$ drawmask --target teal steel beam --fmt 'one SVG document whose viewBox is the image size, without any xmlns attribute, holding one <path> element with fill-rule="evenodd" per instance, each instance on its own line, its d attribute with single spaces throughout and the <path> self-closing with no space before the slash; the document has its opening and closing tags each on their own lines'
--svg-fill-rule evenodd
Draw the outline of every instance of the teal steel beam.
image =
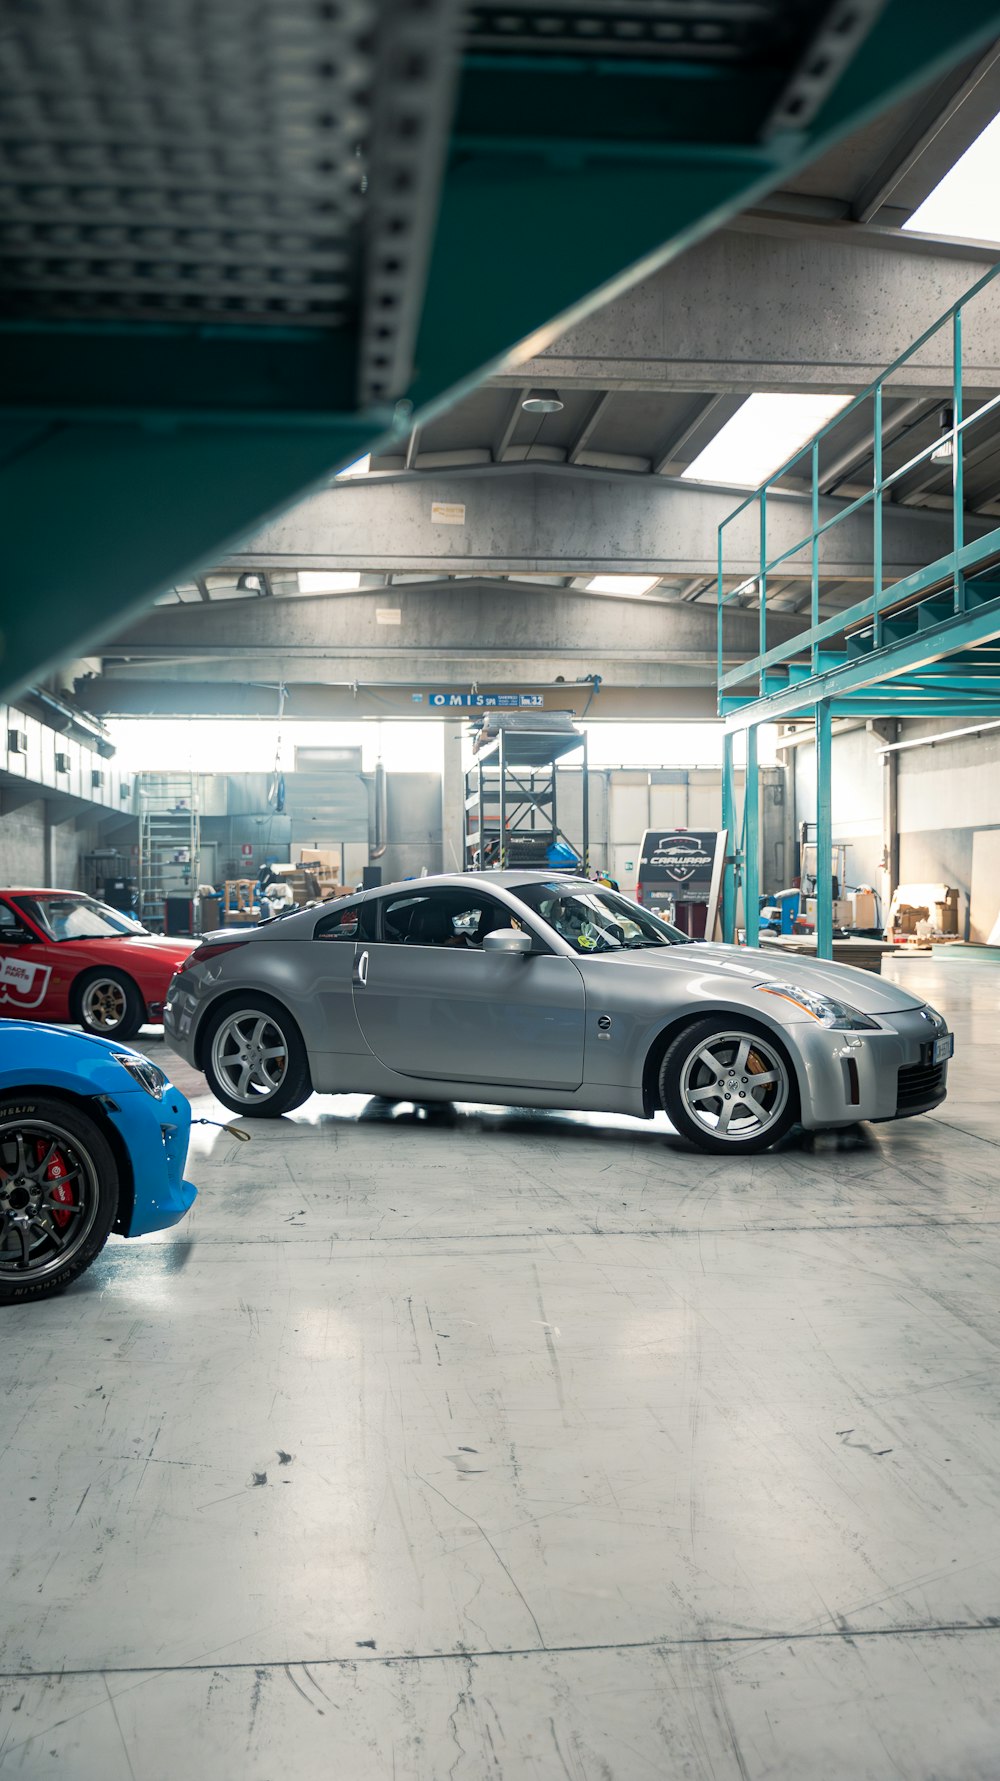
<svg viewBox="0 0 1000 1781">
<path fill-rule="evenodd" d="M 828 700 L 835 714 L 867 717 L 888 716 L 915 718 L 960 715 L 991 717 L 1000 705 L 1000 694 L 973 701 L 961 694 L 930 699 L 899 698 L 891 699 L 881 695 L 864 693 L 853 697 L 835 698 Z M 767 714 L 761 712 L 755 702 L 725 711 L 722 715 L 731 720 L 734 731 L 742 729 L 749 720 L 758 723 L 772 721 Z M 812 719 L 818 700 L 813 700 L 784 715 L 780 721 L 803 721 Z"/>
<path fill-rule="evenodd" d="M 32 543 L 3 565 L 18 610 L 7 599 L 0 645 L 0 690 L 20 686 L 68 655 L 96 645 L 117 618 L 189 574 L 392 429 L 398 437 L 448 408 L 494 369 L 510 370 L 538 352 L 571 325 L 708 234 L 856 128 L 971 55 L 1000 32 L 998 0 L 963 0 L 960 21 L 936 0 L 887 0 L 861 51 L 835 81 L 817 116 L 802 128 L 761 135 L 773 97 L 761 68 L 738 70 L 731 91 L 717 75 L 699 82 L 669 59 L 535 59 L 469 58 L 459 90 L 457 127 L 444 173 L 410 390 L 405 420 L 353 412 L 357 346 L 350 328 L 340 340 L 278 328 L 255 343 L 239 325 L 175 330 L 151 325 L 101 329 L 21 327 L 0 342 L 0 433 L 27 427 L 28 447 L 0 470 L 2 504 Z M 38 422 L 51 423 L 50 435 L 30 437 Z"/>
<path fill-rule="evenodd" d="M 345 423 L 357 430 L 357 455 L 392 422 L 392 410 L 361 412 L 356 409 L 356 342 L 351 332 L 308 329 L 92 323 L 31 324 L 0 319 L 0 415 L 163 425 L 242 425 L 282 429 L 297 427 L 342 431 Z"/>
<path fill-rule="evenodd" d="M 178 580 L 191 575 L 226 535 L 235 542 L 257 524 L 263 507 L 278 508 L 323 474 L 331 460 L 345 462 L 358 453 L 358 431 L 350 416 L 338 430 L 226 428 L 146 429 L 117 426 L 53 427 L 37 431 L 0 469 L 5 511 L 11 516 L 4 542 L 4 591 L 0 613 L 0 678 L 11 693 L 97 645 L 115 621 L 143 610 L 161 588 L 164 564 L 172 563 Z M 0 463 L 4 452 L 4 430 L 0 427 Z"/>
<path fill-rule="evenodd" d="M 833 959 L 833 942 L 832 864 L 833 850 L 832 823 L 832 739 L 830 703 L 824 699 L 816 706 L 816 771 L 817 793 L 816 846 L 816 958 Z"/>
<path fill-rule="evenodd" d="M 460 83 L 452 148 L 445 175 L 409 399 L 429 417 L 490 374 L 534 356 L 569 327 L 752 204 L 840 138 L 1000 34 L 998 0 L 963 0 L 961 26 L 933 0 L 888 0 L 864 44 L 834 85 L 817 118 L 801 131 L 776 133 L 765 141 L 745 124 L 767 90 L 740 70 L 730 88 L 721 79 L 679 78 L 677 64 L 606 59 L 468 54 Z"/>
<path fill-rule="evenodd" d="M 757 947 L 759 936 L 760 862 L 759 780 L 758 765 L 758 732 L 756 726 L 749 726 L 746 735 L 746 764 L 744 794 L 744 869 L 743 878 L 744 918 L 747 946 Z"/>
<path fill-rule="evenodd" d="M 722 933 L 724 941 L 733 942 L 736 937 L 736 916 L 737 872 L 739 857 L 739 838 L 736 822 L 734 751 L 734 737 L 728 733 L 723 737 L 722 794 L 722 827 L 725 832 L 725 859 L 722 892 Z"/>
</svg>

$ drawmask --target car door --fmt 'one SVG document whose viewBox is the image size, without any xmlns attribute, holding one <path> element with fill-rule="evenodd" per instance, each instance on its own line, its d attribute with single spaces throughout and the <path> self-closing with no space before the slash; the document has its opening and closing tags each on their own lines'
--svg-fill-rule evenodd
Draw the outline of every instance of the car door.
<svg viewBox="0 0 1000 1781">
<path fill-rule="evenodd" d="M 585 995 L 582 975 L 572 960 L 543 947 L 529 956 L 482 949 L 486 931 L 511 925 L 511 910 L 484 892 L 462 886 L 421 888 L 380 899 L 379 938 L 355 947 L 354 1003 L 359 1025 L 372 1052 L 399 1075 L 461 1083 L 573 1091 L 583 1079 Z"/>
<path fill-rule="evenodd" d="M 312 939 L 294 948 L 301 1003 L 296 1009 L 307 1040 L 315 1087 L 320 1091 L 337 1092 L 351 1074 L 347 1061 L 369 1053 L 354 1011 L 352 977 L 357 944 L 373 931 L 374 905 L 371 899 L 337 903 L 316 923 Z"/>
<path fill-rule="evenodd" d="M 57 969 L 58 961 L 55 946 L 45 941 L 24 912 L 12 902 L 0 897 L 0 1015 L 9 1018 L 60 1019 L 66 1016 L 69 979 Z"/>
</svg>

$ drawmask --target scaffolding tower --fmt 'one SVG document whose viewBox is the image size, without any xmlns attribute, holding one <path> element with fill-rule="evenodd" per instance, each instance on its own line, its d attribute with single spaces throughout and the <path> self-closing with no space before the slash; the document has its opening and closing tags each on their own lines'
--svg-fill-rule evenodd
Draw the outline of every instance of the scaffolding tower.
<svg viewBox="0 0 1000 1781">
<path fill-rule="evenodd" d="M 153 932 L 165 930 L 167 898 L 193 898 L 200 843 L 198 799 L 198 776 L 190 772 L 170 773 L 145 773 L 139 776 L 139 919 Z"/>
<path fill-rule="evenodd" d="M 519 730 L 504 727 L 480 748 L 465 772 L 465 823 L 463 860 L 466 870 L 550 865 L 550 851 L 561 841 L 576 855 L 584 872 L 589 872 L 589 781 L 586 733 L 573 730 Z M 575 755 L 572 765 L 580 771 L 581 829 L 579 841 L 571 840 L 560 825 L 558 805 L 558 774 Z"/>
</svg>

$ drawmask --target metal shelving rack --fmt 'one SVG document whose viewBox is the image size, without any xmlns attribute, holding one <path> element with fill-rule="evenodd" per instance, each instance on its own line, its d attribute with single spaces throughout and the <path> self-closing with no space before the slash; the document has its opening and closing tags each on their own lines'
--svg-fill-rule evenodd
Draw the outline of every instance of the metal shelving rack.
<svg viewBox="0 0 1000 1781">
<path fill-rule="evenodd" d="M 139 916 L 143 923 L 154 931 L 162 930 L 165 922 L 165 903 L 168 896 L 193 897 L 200 841 L 197 774 L 179 773 L 146 773 L 139 776 Z"/>
<path fill-rule="evenodd" d="M 589 788 L 587 736 L 581 732 L 500 729 L 498 735 L 480 749 L 465 772 L 464 855 L 465 870 L 548 865 L 548 850 L 560 839 L 580 857 L 584 871 L 589 871 Z M 558 771 L 570 755 L 580 755 L 582 828 L 581 844 L 570 839 L 558 823 Z"/>
</svg>

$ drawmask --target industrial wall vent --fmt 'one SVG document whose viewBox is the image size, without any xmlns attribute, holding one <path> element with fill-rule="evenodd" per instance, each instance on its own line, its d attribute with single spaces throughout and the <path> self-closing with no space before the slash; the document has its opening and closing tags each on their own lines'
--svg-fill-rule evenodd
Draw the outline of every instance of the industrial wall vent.
<svg viewBox="0 0 1000 1781">
<path fill-rule="evenodd" d="M 55 752 L 55 772 L 65 774 L 70 771 L 70 760 L 68 754 L 61 752 Z"/>
<path fill-rule="evenodd" d="M 95 768 L 91 772 L 91 785 L 94 790 L 98 790 L 102 788 L 104 783 L 104 775 L 103 771 Z"/>
<path fill-rule="evenodd" d="M 8 728 L 8 753 L 27 754 L 28 740 L 27 733 L 17 728 Z"/>
</svg>

